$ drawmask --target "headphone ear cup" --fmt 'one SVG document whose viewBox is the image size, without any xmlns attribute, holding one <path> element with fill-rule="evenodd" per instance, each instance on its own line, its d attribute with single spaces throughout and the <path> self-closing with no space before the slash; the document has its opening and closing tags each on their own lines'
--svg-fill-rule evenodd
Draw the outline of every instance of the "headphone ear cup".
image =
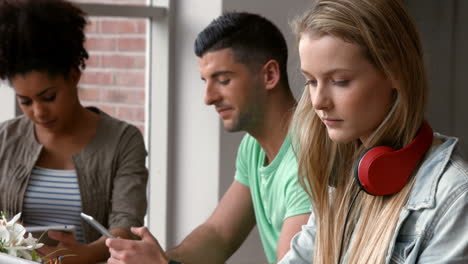
<svg viewBox="0 0 468 264">
<path fill-rule="evenodd" d="M 385 146 L 379 146 L 370 149 L 362 154 L 357 163 L 355 169 L 355 178 L 359 186 L 365 191 L 370 194 L 375 195 L 381 195 L 382 191 L 386 189 L 385 184 L 382 183 L 382 171 L 381 166 L 385 166 L 387 158 L 390 153 L 394 152 L 393 148 Z"/>
<path fill-rule="evenodd" d="M 432 144 L 433 136 L 433 132 L 427 121 L 424 121 L 414 140 L 407 146 L 399 150 L 395 150 L 386 146 L 379 146 L 371 149 L 364 153 L 358 161 L 355 171 L 355 176 L 358 183 L 363 190 L 370 194 L 380 196 L 392 194 L 401 190 L 405 185 L 414 169 Z"/>
</svg>

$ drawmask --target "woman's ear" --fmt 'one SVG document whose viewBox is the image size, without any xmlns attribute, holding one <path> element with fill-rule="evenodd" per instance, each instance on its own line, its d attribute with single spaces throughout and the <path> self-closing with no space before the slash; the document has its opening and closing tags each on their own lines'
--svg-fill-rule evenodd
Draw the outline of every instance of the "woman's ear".
<svg viewBox="0 0 468 264">
<path fill-rule="evenodd" d="M 401 87 L 401 79 L 400 72 L 396 66 L 395 63 L 392 63 L 388 66 L 390 66 L 390 76 L 388 76 L 389 79 L 394 90 L 395 88 L 396 92 L 400 91 Z"/>
<path fill-rule="evenodd" d="M 272 89 L 277 86 L 280 80 L 281 76 L 281 74 L 279 64 L 276 60 L 269 60 L 269 61 L 265 63 L 262 70 L 263 72 L 263 76 L 265 87 L 268 90 Z"/>
<path fill-rule="evenodd" d="M 79 69 L 71 68 L 70 72 L 68 73 L 68 77 L 73 86 L 77 86 L 80 80 L 81 76 L 81 71 L 77 70 Z"/>
<path fill-rule="evenodd" d="M 392 99 L 394 103 L 397 100 L 399 91 L 400 91 L 401 87 L 401 83 L 399 79 L 399 78 L 394 77 L 390 80 L 393 88 L 392 89 Z"/>
</svg>

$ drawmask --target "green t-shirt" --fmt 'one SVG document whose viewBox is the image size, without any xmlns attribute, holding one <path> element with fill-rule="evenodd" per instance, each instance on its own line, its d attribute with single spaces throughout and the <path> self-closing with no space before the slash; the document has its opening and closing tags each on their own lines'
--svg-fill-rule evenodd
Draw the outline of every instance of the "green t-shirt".
<svg viewBox="0 0 468 264">
<path fill-rule="evenodd" d="M 271 163 L 264 167 L 266 155 L 258 142 L 251 136 L 247 134 L 243 139 L 239 147 L 237 155 L 235 180 L 245 185 L 250 188 L 256 219 L 257 226 L 259 231 L 266 256 L 269 263 L 277 262 L 276 250 L 284 220 L 289 217 L 302 214 L 310 213 L 310 200 L 298 181 L 297 170 L 298 170 L 296 157 L 292 149 L 289 135 L 286 137 L 277 155 Z"/>
</svg>

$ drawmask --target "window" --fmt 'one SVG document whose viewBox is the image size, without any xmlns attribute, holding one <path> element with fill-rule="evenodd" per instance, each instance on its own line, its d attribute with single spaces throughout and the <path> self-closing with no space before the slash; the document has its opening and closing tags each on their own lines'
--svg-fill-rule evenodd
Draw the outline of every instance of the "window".
<svg viewBox="0 0 468 264">
<path fill-rule="evenodd" d="M 0 111 L 0 122 L 2 122 L 9 119 L 14 117 L 15 115 L 15 104 L 16 100 L 14 92 L 12 88 L 8 85 L 7 81 L 0 80 L 0 103 L 2 106 L 2 111 Z"/>
<path fill-rule="evenodd" d="M 87 29 L 86 47 L 90 56 L 79 86 L 80 99 L 84 105 L 92 105 L 97 107 L 110 115 L 126 121 L 137 126 L 145 136 L 148 113 L 145 105 L 147 93 L 147 60 L 148 56 L 147 37 L 148 19 L 105 17 L 91 17 Z"/>
<path fill-rule="evenodd" d="M 149 5 L 149 4 L 148 0 L 70 0 L 71 2 L 78 3 L 91 3 L 104 4 L 123 5 Z"/>
<path fill-rule="evenodd" d="M 134 124 L 139 127 L 145 137 L 148 153 L 149 181 L 148 198 L 149 204 L 147 218 L 148 225 L 164 248 L 168 237 L 166 232 L 167 204 L 168 151 L 169 81 L 169 0 L 82 0 L 72 0 L 89 15 L 90 23 L 87 29 L 87 46 L 90 56 L 79 86 L 79 94 L 82 101 L 85 105 L 94 105 L 114 116 Z M 13 90 L 5 83 L 0 81 L 0 101 L 3 110 L 0 121 L 14 117 L 15 113 L 15 98 Z"/>
<path fill-rule="evenodd" d="M 74 0 L 90 17 L 90 24 L 87 30 L 87 45 L 91 58 L 88 62 L 80 87 L 80 96 L 86 104 L 95 104 L 111 114 L 137 125 L 144 133 L 148 150 L 148 164 L 150 175 L 148 201 L 148 225 L 164 248 L 168 237 L 166 232 L 167 204 L 168 151 L 169 107 L 169 10 L 169 0 L 153 0 L 152 4 L 145 0 Z"/>
</svg>

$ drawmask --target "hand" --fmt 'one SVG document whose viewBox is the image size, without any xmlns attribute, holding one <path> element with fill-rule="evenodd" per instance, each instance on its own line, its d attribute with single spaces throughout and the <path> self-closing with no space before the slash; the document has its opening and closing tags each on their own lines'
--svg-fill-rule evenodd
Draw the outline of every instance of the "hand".
<svg viewBox="0 0 468 264">
<path fill-rule="evenodd" d="M 135 263 L 142 264 L 168 264 L 168 259 L 158 242 L 145 226 L 138 228 L 132 227 L 131 229 L 132 233 L 142 238 L 142 240 L 129 240 L 117 238 L 108 238 L 105 244 L 109 247 L 109 251 L 111 255 L 107 262 L 109 264 L 131 264 Z"/>
<path fill-rule="evenodd" d="M 47 257 L 47 259 L 53 259 L 59 256 L 74 255 L 62 258 L 62 264 L 69 264 L 90 263 L 88 254 L 87 245 L 77 242 L 75 238 L 72 233 L 59 231 L 48 231 L 48 236 L 53 239 L 59 241 L 58 246 L 49 246 L 45 245 L 37 250 L 41 257 Z"/>
</svg>

